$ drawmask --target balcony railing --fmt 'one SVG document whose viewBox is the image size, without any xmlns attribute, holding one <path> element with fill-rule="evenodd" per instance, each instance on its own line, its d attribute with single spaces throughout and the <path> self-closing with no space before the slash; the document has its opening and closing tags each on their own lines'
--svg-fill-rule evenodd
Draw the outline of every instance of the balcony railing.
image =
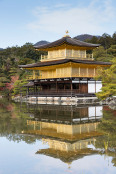
<svg viewBox="0 0 116 174">
<path fill-rule="evenodd" d="M 43 60 L 48 59 L 48 55 L 41 55 L 41 60 Z"/>
<path fill-rule="evenodd" d="M 75 97 L 75 96 L 82 97 L 90 97 L 91 96 L 92 97 L 96 95 L 93 93 L 80 93 L 80 91 L 78 90 L 74 90 L 74 88 L 71 92 L 71 90 L 67 90 L 67 91 L 62 90 L 54 91 L 56 90 L 52 91 L 48 90 L 49 91 L 45 90 L 39 91 L 38 92 L 30 91 L 28 94 L 28 96 L 39 96 L 50 97 L 48 96 L 53 97 L 53 96 L 60 97 L 64 97 L 62 96 L 66 97 L 70 96 Z"/>
<path fill-rule="evenodd" d="M 41 61 L 44 61 L 53 60 L 67 58 L 72 59 L 76 59 L 89 60 L 93 60 L 93 54 L 86 54 L 86 57 L 80 56 L 76 56 L 76 58 L 73 54 L 71 55 L 66 54 L 68 55 L 64 56 L 61 56 L 63 57 L 59 56 L 50 57 L 47 55 L 41 55 Z"/>
<path fill-rule="evenodd" d="M 86 58 L 89 59 L 93 59 L 93 54 L 86 54 Z"/>
</svg>

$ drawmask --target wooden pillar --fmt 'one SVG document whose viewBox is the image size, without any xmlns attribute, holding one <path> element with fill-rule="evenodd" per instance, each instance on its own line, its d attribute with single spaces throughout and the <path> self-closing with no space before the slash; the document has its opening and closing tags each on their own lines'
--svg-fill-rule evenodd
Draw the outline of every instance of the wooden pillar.
<svg viewBox="0 0 116 174">
<path fill-rule="evenodd" d="M 64 92 L 65 90 L 65 82 L 64 84 Z"/>
<path fill-rule="evenodd" d="M 80 77 L 79 79 L 79 94 L 80 92 Z"/>
<path fill-rule="evenodd" d="M 72 97 L 72 92 L 73 88 L 72 81 L 72 77 L 71 80 L 71 99 Z"/>
<path fill-rule="evenodd" d="M 41 80 L 40 82 L 40 91 L 42 91 Z"/>
<path fill-rule="evenodd" d="M 34 87 L 36 87 L 35 91 L 37 96 L 37 85 Z"/>
<path fill-rule="evenodd" d="M 35 92 L 37 92 L 37 84 L 35 87 Z"/>
<path fill-rule="evenodd" d="M 79 78 L 80 76 L 80 66 L 79 68 Z"/>
<path fill-rule="evenodd" d="M 58 91 L 58 87 L 57 78 L 56 81 L 56 93 Z"/>
<path fill-rule="evenodd" d="M 88 69 L 87 67 L 87 78 L 89 76 Z"/>
<path fill-rule="evenodd" d="M 94 67 L 94 77 L 96 74 L 96 69 Z"/>
<path fill-rule="evenodd" d="M 34 96 L 35 94 L 35 84 L 34 86 Z"/>
<path fill-rule="evenodd" d="M 88 77 L 87 79 L 87 94 L 88 92 Z"/>
<path fill-rule="evenodd" d="M 72 83 L 72 79 L 71 81 L 71 92 L 73 88 Z"/>
</svg>

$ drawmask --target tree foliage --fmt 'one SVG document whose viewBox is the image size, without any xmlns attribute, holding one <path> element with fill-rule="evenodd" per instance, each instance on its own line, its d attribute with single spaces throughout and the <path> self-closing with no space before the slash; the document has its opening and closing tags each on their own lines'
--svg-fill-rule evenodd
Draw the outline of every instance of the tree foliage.
<svg viewBox="0 0 116 174">
<path fill-rule="evenodd" d="M 100 46 L 100 47 L 94 50 L 93 51 L 93 56 L 96 61 L 100 61 L 107 62 L 111 61 L 114 57 L 114 52 L 112 55 L 112 47 L 111 49 L 110 47 L 111 51 L 109 49 L 107 50 L 105 50 L 103 46 Z M 109 52 L 107 51 L 109 50 Z"/>
<path fill-rule="evenodd" d="M 115 57 L 112 61 L 112 66 L 110 68 L 106 69 L 99 69 L 98 71 L 98 75 L 96 79 L 101 79 L 102 81 L 103 86 L 101 90 L 101 91 L 96 94 L 98 98 L 103 99 L 104 99 L 110 96 L 116 95 L 116 59 Z"/>
<path fill-rule="evenodd" d="M 105 32 L 102 36 L 98 37 L 94 36 L 90 39 L 87 39 L 86 42 L 97 44 L 99 44 L 105 48 L 103 49 L 107 49 L 111 47 L 111 45 L 116 45 L 116 32 L 114 32 L 112 36 L 106 33 Z"/>
<path fill-rule="evenodd" d="M 4 95 L 8 97 L 9 96 L 12 94 L 14 95 L 16 93 L 17 95 L 19 90 L 16 92 L 16 87 L 17 89 L 18 89 L 20 85 L 19 84 L 23 84 L 22 85 L 26 82 L 26 76 L 27 78 L 28 73 L 27 71 L 23 71 L 17 66 L 20 64 L 27 64 L 36 62 L 40 60 L 40 55 L 43 54 L 47 54 L 41 51 L 42 52 L 40 52 L 36 50 L 35 49 L 31 43 L 26 43 L 26 44 L 20 47 L 16 46 L 17 47 L 9 47 L 6 49 L 0 51 L 0 95 Z M 16 86 L 16 82 L 18 85 L 17 87 Z"/>
</svg>

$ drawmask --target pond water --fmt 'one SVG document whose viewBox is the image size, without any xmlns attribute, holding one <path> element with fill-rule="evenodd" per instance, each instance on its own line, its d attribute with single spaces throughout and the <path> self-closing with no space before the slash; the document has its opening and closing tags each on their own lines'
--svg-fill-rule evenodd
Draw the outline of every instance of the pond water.
<svg viewBox="0 0 116 174">
<path fill-rule="evenodd" d="M 0 174 L 62 174 L 66 173 L 79 174 L 116 174 L 116 110 L 112 110 L 107 106 L 74 106 L 52 105 L 38 105 L 34 104 L 24 103 L 7 102 L 3 100 L 0 100 Z"/>
</svg>

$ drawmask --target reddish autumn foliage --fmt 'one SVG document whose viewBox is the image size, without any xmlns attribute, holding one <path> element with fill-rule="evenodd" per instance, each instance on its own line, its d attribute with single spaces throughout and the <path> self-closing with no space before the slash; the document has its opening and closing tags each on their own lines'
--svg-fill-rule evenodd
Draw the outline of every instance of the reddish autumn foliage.
<svg viewBox="0 0 116 174">
<path fill-rule="evenodd" d="M 6 88 L 10 90 L 13 89 L 15 81 L 19 79 L 19 76 L 11 76 L 11 82 L 10 83 L 6 83 Z"/>
<path fill-rule="evenodd" d="M 9 111 L 13 111 L 14 110 L 14 106 L 12 104 L 8 104 L 10 105 L 6 106 L 6 109 Z"/>
<path fill-rule="evenodd" d="M 104 107 L 104 111 L 106 111 L 111 112 L 113 116 L 116 116 L 116 110 L 113 110 L 108 107 L 110 106 L 104 106 L 103 109 Z"/>
</svg>

